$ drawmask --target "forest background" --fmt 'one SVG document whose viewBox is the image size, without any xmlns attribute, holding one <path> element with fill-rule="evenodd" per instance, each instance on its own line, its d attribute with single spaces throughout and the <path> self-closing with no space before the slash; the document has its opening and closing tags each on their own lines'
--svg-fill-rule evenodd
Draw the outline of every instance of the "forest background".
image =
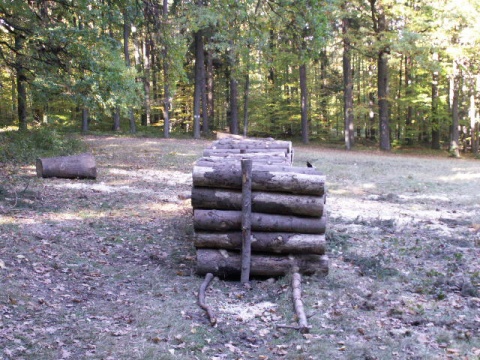
<svg viewBox="0 0 480 360">
<path fill-rule="evenodd" d="M 480 3 L 470 0 L 451 1 L 335 0 L 281 0 L 207 1 L 111 0 L 13 1 L 1 0 L 0 5 L 0 127 L 20 130 L 54 125 L 58 130 L 107 131 L 152 131 L 168 138 L 173 133 L 188 133 L 197 139 L 219 129 L 251 136 L 271 136 L 281 138 L 301 138 L 303 142 L 333 140 L 344 142 L 348 150 L 359 142 L 388 150 L 395 146 L 426 145 L 434 149 L 448 149 L 456 157 L 461 149 L 478 153 L 480 64 L 476 54 L 480 41 Z"/>
</svg>

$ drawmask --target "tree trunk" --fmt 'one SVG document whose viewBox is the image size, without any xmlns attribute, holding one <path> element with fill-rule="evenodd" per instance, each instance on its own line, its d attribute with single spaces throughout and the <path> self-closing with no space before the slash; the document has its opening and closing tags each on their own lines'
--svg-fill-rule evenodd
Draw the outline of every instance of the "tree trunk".
<svg viewBox="0 0 480 360">
<path fill-rule="evenodd" d="M 301 101 L 301 121 L 302 137 L 302 141 L 305 145 L 309 143 L 309 134 L 308 111 L 308 100 L 307 77 L 307 71 L 306 64 L 302 64 L 299 69 L 300 77 Z"/>
<path fill-rule="evenodd" d="M 278 233 L 280 232 L 252 232 L 252 251 L 265 253 L 288 254 L 300 253 L 301 254 L 317 254 L 321 255 L 325 254 L 326 243 L 324 234 Z M 198 248 L 212 248 L 234 250 L 240 250 L 242 246 L 242 233 L 238 231 L 236 232 L 229 232 L 219 233 L 196 231 L 194 238 L 194 245 Z"/>
<path fill-rule="evenodd" d="M 406 114 L 406 122 L 405 120 L 406 128 L 405 143 L 408 145 L 413 145 L 413 131 L 412 127 L 413 113 L 412 100 L 411 98 L 413 94 L 413 88 L 411 72 L 413 65 L 412 56 L 407 55 L 405 61 L 405 84 L 406 88 L 405 92 L 405 96 L 408 102 Z"/>
<path fill-rule="evenodd" d="M 113 123 L 112 130 L 115 131 L 120 131 L 120 110 L 119 106 L 117 106 L 114 108 L 113 117 Z"/>
<path fill-rule="evenodd" d="M 124 10 L 123 14 L 124 20 L 123 36 L 124 40 L 124 54 L 126 66 L 129 68 L 131 67 L 129 48 L 131 29 L 130 19 L 129 19 L 127 10 Z M 136 133 L 136 127 L 134 115 L 133 108 L 130 107 L 128 112 L 129 116 L 130 133 Z"/>
<path fill-rule="evenodd" d="M 250 84 L 250 73 L 249 75 L 250 69 L 250 45 L 248 45 L 247 61 L 246 68 L 245 80 L 244 89 L 244 99 L 243 110 L 244 114 L 243 115 L 244 119 L 243 124 L 243 136 L 247 138 L 249 124 L 248 123 L 248 108 L 249 104 Z"/>
<path fill-rule="evenodd" d="M 288 232 L 310 234 L 324 234 L 326 227 L 326 215 L 319 218 L 295 217 L 297 216 L 256 213 L 251 213 L 252 231 L 283 232 Z M 241 230 L 242 220 L 242 215 L 241 211 L 209 210 L 195 209 L 193 222 L 195 230 L 217 231 L 221 232 L 230 231 L 237 231 Z"/>
<path fill-rule="evenodd" d="M 299 194 L 323 196 L 325 188 L 325 176 L 320 173 L 313 168 L 306 168 L 283 166 L 273 166 L 258 164 L 253 164 L 252 181 L 252 189 L 255 191 L 266 191 Z M 195 166 L 193 170 L 193 185 L 206 187 L 221 188 L 241 189 L 241 170 L 239 161 L 225 164 L 219 163 L 215 163 L 210 166 Z"/>
<path fill-rule="evenodd" d="M 208 113 L 207 116 L 210 124 L 214 125 L 215 114 L 214 107 L 215 103 L 214 92 L 214 74 L 213 57 L 212 50 L 208 50 L 207 53 L 207 109 Z"/>
<path fill-rule="evenodd" d="M 83 134 L 86 134 L 88 131 L 88 125 L 89 127 L 88 118 L 88 109 L 84 107 L 83 106 L 82 111 L 81 130 Z"/>
<path fill-rule="evenodd" d="M 344 132 L 345 146 L 347 150 L 351 150 L 354 144 L 353 99 L 353 73 L 351 63 L 351 44 L 348 35 L 350 24 L 350 20 L 347 18 L 342 19 L 343 47 L 344 45 L 343 54 L 343 75 L 344 97 Z"/>
<path fill-rule="evenodd" d="M 23 35 L 15 33 L 15 46 L 16 55 L 15 64 L 16 73 L 17 91 L 17 107 L 19 126 L 19 131 L 27 131 L 27 89 L 26 91 L 27 83 L 27 70 L 25 69 L 24 58 L 23 52 L 24 50 L 25 39 Z"/>
<path fill-rule="evenodd" d="M 142 118 L 141 122 L 142 126 L 149 126 L 151 123 L 151 71 L 150 55 L 151 49 L 151 40 L 148 36 L 144 42 L 143 60 L 144 66 L 143 87 L 144 85 L 144 113 L 142 114 Z"/>
<path fill-rule="evenodd" d="M 197 31 L 195 34 L 195 76 L 194 93 L 193 116 L 193 136 L 195 139 L 199 139 L 201 135 L 200 132 L 200 121 L 201 101 L 202 91 L 201 87 L 203 83 L 202 78 L 202 68 L 204 65 L 202 61 L 204 48 L 203 43 L 203 38 L 202 31 Z"/>
<path fill-rule="evenodd" d="M 252 194 L 252 208 L 253 212 L 314 217 L 320 217 L 323 215 L 325 196 L 294 195 L 290 194 L 254 191 Z M 193 187 L 191 201 L 193 208 L 198 209 L 237 210 L 241 210 L 241 195 L 240 191 L 218 189 L 202 187 Z"/>
<path fill-rule="evenodd" d="M 377 4 L 377 0 L 370 0 L 374 30 L 376 34 L 380 49 L 377 55 L 377 85 L 378 97 L 379 119 L 380 145 L 380 150 L 388 151 L 391 149 L 390 138 L 389 110 L 389 96 L 388 51 L 389 53 L 388 46 L 385 39 L 385 34 L 387 31 L 387 24 L 385 12 L 381 4 Z"/>
<path fill-rule="evenodd" d="M 454 60 L 453 65 L 453 75 L 451 79 L 451 89 L 452 97 L 451 101 L 452 121 L 452 128 L 450 148 L 450 154 L 458 159 L 460 157 L 459 146 L 459 103 L 460 81 L 461 77 L 460 73 L 461 69 L 459 68 L 456 60 Z"/>
<path fill-rule="evenodd" d="M 164 138 L 170 138 L 170 110 L 171 98 L 169 82 L 169 49 L 168 45 L 166 41 L 164 41 L 162 53 L 163 61 L 163 67 L 164 89 L 163 109 L 164 125 Z M 167 32 L 168 22 L 168 0 L 163 0 L 162 23 L 165 33 Z"/>
<path fill-rule="evenodd" d="M 36 172 L 38 177 L 48 178 L 52 177 L 65 178 L 95 179 L 97 174 L 95 160 L 94 156 L 88 153 L 87 153 L 77 155 L 48 158 L 38 158 L 36 161 Z"/>
<path fill-rule="evenodd" d="M 432 88 L 431 99 L 431 124 L 432 128 L 431 133 L 432 138 L 431 143 L 431 149 L 440 149 L 440 125 L 438 112 L 439 96 L 439 87 L 438 89 L 439 82 L 439 74 L 438 70 L 434 70 L 432 74 L 432 83 L 431 90 Z M 433 56 L 434 66 L 438 66 L 438 53 L 434 53 Z"/>
<path fill-rule="evenodd" d="M 231 42 L 230 61 L 229 65 L 230 67 L 230 128 L 230 132 L 233 134 L 239 134 L 238 113 L 238 81 L 236 78 L 236 55 L 233 50 L 233 46 L 235 45 Z"/>
<path fill-rule="evenodd" d="M 298 255 L 294 256 L 260 255 L 253 254 L 251 260 L 251 275 L 256 276 L 264 276 L 268 277 L 283 276 L 291 272 L 293 266 L 297 266 L 301 274 L 308 275 L 312 275 L 316 273 L 323 275 L 328 275 L 328 257 L 321 255 Z M 197 249 L 197 274 L 204 275 L 211 272 L 217 276 L 226 278 L 239 276 L 241 269 L 241 256 L 237 253 L 224 250 L 201 249 Z"/>
</svg>

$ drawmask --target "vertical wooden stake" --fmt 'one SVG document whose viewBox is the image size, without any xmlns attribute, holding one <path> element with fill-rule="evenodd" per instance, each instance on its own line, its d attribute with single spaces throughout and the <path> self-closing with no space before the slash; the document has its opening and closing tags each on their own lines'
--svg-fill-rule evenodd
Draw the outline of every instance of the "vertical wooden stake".
<svg viewBox="0 0 480 360">
<path fill-rule="evenodd" d="M 251 188 L 252 178 L 251 180 L 252 172 L 252 159 L 241 159 L 242 171 L 242 257 L 241 280 L 241 284 L 248 284 L 250 275 L 251 253 Z"/>
</svg>

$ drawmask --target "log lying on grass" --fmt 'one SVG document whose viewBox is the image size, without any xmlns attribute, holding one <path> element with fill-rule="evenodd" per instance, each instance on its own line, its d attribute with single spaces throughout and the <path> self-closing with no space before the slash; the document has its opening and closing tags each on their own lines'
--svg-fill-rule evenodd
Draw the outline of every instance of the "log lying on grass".
<svg viewBox="0 0 480 360">
<path fill-rule="evenodd" d="M 253 232 L 251 236 L 251 247 L 253 252 L 264 252 L 280 254 L 293 254 L 297 253 L 304 254 L 316 254 L 321 255 L 325 254 L 326 243 L 324 234 L 311 234 L 289 233 L 267 232 Z M 240 250 L 242 247 L 242 232 L 236 232 L 216 233 L 208 232 L 195 232 L 194 245 L 198 248 L 215 248 L 233 250 Z"/>
<path fill-rule="evenodd" d="M 38 177 L 48 178 L 52 177 L 65 178 L 95 179 L 97 174 L 95 160 L 94 156 L 88 153 L 83 154 L 48 158 L 38 158 L 36 161 L 36 172 Z"/>
<path fill-rule="evenodd" d="M 253 212 L 291 215 L 295 215 L 313 217 L 321 217 L 324 209 L 325 197 L 305 195 L 287 194 L 267 192 L 258 192 L 252 192 L 252 208 Z M 193 187 L 191 195 L 191 199 L 192 207 L 196 209 L 240 210 L 242 207 L 242 194 L 240 191 L 225 189 L 219 189 L 200 187 Z"/>
<path fill-rule="evenodd" d="M 310 234 L 324 234 L 326 226 L 326 217 L 316 218 L 299 217 L 288 215 L 282 215 L 258 213 L 251 213 L 251 221 L 252 231 L 273 232 L 288 232 Z M 200 230 L 215 231 L 237 231 L 241 229 L 241 211 L 215 210 L 210 210 L 194 209 L 194 227 L 196 231 Z"/>
<path fill-rule="evenodd" d="M 254 163 L 252 171 L 252 191 L 266 191 L 323 196 L 325 188 L 325 176 L 313 168 L 285 166 L 275 166 L 258 164 Z M 212 162 L 211 164 L 199 163 L 194 167 L 192 175 L 193 179 L 193 185 L 199 187 L 226 188 L 237 189 L 241 189 L 241 172 L 240 161 L 230 162 L 218 162 L 220 163 Z"/>
<path fill-rule="evenodd" d="M 328 257 L 324 255 L 292 255 L 288 256 L 274 255 L 266 255 L 252 254 L 250 274 L 253 276 L 264 276 L 269 277 L 282 276 L 290 272 L 293 266 L 297 266 L 299 273 L 306 275 L 311 275 L 318 273 L 325 275 L 328 273 Z M 239 277 L 241 270 L 241 254 L 225 250 L 207 249 L 197 249 L 197 274 L 202 275 L 210 273 L 220 277 Z"/>
</svg>

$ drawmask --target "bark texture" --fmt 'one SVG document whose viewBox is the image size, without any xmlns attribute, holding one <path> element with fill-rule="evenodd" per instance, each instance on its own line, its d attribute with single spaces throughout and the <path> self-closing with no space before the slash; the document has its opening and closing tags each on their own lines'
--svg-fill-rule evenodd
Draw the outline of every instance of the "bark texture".
<svg viewBox="0 0 480 360">
<path fill-rule="evenodd" d="M 94 156 L 88 153 L 87 153 L 77 155 L 48 158 L 38 158 L 36 162 L 36 172 L 38 177 L 48 178 L 52 177 L 65 178 L 95 179 L 97 174 L 95 160 Z"/>
<path fill-rule="evenodd" d="M 293 266 L 298 267 L 298 272 L 305 275 L 311 275 L 315 273 L 319 273 L 325 275 L 328 273 L 328 257 L 321 255 L 297 255 L 293 256 L 269 255 L 264 255 L 252 254 L 251 263 L 251 276 L 266 276 L 268 277 L 283 276 L 291 271 Z M 241 262 L 241 255 L 237 252 L 233 252 L 225 250 L 209 249 L 197 249 L 197 274 L 202 275 L 210 273 L 223 278 L 236 277 L 240 276 Z"/>
<path fill-rule="evenodd" d="M 279 232 L 252 232 L 251 237 L 251 247 L 253 252 L 257 252 L 281 254 L 293 254 L 298 253 L 323 255 L 325 252 L 326 243 L 324 234 L 281 233 Z M 197 248 L 216 248 L 232 250 L 240 250 L 242 246 L 242 233 L 238 231 L 236 232 L 226 232 L 222 233 L 204 232 L 200 231 L 195 233 L 194 244 Z"/>
</svg>

